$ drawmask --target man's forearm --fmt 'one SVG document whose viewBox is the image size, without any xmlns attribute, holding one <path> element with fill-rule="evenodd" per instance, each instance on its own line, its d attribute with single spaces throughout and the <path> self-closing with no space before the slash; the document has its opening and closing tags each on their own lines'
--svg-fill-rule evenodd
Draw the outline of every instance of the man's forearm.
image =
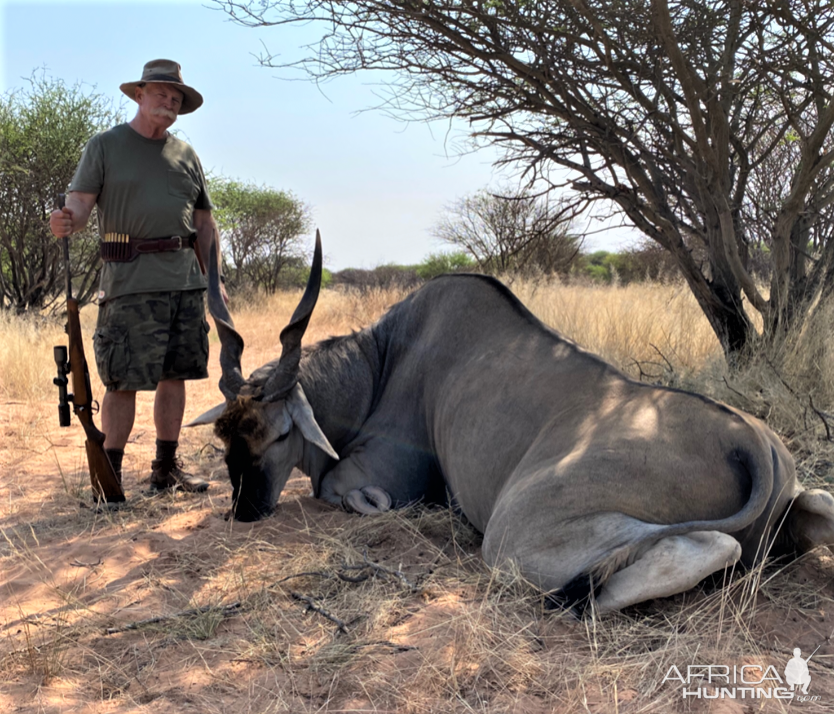
<svg viewBox="0 0 834 714">
<path fill-rule="evenodd" d="M 89 194 L 80 194 L 77 192 L 71 192 L 66 195 L 65 204 L 72 212 L 72 233 L 78 232 L 84 229 L 88 223 L 92 208 L 95 203 L 96 196 Z"/>
</svg>

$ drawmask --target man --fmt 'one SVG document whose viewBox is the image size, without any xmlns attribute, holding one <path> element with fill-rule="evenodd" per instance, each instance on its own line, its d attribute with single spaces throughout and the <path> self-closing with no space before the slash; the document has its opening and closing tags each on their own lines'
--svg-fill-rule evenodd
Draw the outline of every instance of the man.
<svg viewBox="0 0 834 714">
<path fill-rule="evenodd" d="M 208 324 L 205 318 L 204 297 L 207 284 L 200 258 L 219 248 L 213 240 L 214 224 L 203 169 L 192 147 L 167 132 L 180 115 L 192 112 L 204 102 L 201 95 L 183 82 L 180 65 L 170 60 L 155 60 L 145 64 L 141 80 L 120 85 L 120 90 L 139 104 L 134 119 L 93 137 L 85 148 L 68 192 L 65 207 L 50 214 L 50 228 L 57 238 L 68 236 L 86 226 L 93 207 L 97 205 L 104 264 L 101 277 L 98 322 L 93 338 L 97 367 L 106 390 L 101 407 L 102 429 L 106 435 L 105 449 L 120 479 L 123 452 L 134 423 L 136 390 L 155 391 L 156 459 L 152 460 L 151 489 L 157 491 L 178 488 L 194 492 L 206 491 L 209 483 L 183 471 L 176 453 L 185 407 L 185 380 L 207 378 Z"/>
</svg>

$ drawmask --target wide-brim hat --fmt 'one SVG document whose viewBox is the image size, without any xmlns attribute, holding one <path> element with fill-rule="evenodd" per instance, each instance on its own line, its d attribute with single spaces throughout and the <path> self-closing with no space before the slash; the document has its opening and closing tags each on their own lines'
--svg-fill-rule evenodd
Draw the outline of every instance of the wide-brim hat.
<svg viewBox="0 0 834 714">
<path fill-rule="evenodd" d="M 191 113 L 201 106 L 203 102 L 203 96 L 194 89 L 183 82 L 180 64 L 173 61 L 164 59 L 159 59 L 148 62 L 144 66 L 141 80 L 120 84 L 120 90 L 135 102 L 135 87 L 152 82 L 172 84 L 183 93 L 183 101 L 178 114 L 181 115 Z"/>
</svg>

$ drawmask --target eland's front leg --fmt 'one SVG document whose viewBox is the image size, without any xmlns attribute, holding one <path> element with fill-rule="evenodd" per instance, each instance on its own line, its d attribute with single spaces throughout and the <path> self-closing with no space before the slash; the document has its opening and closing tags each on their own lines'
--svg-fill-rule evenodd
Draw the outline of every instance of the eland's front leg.
<svg viewBox="0 0 834 714">
<path fill-rule="evenodd" d="M 426 498 L 432 481 L 431 462 L 423 456 L 415 456 L 415 451 L 406 448 L 393 446 L 389 440 L 379 442 L 372 440 L 346 455 L 322 478 L 318 495 L 322 499 L 351 511 L 364 514 L 382 513 Z"/>
<path fill-rule="evenodd" d="M 361 472 L 348 460 L 342 460 L 339 465 L 325 476 L 322 481 L 319 497 L 328 502 L 341 507 L 350 512 L 368 515 L 387 512 L 392 507 L 392 499 L 390 495 L 385 489 L 371 483 L 367 475 Z"/>
</svg>

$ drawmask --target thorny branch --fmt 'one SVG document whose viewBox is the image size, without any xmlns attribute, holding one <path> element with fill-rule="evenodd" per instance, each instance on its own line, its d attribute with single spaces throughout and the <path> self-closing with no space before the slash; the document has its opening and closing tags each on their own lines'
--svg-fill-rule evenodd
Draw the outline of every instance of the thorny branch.
<svg viewBox="0 0 834 714">
<path fill-rule="evenodd" d="M 308 571 L 294 574 L 276 581 L 275 585 L 296 578 L 313 576 L 328 579 L 337 578 L 348 583 L 359 583 L 369 579 L 372 575 L 384 578 L 392 577 L 397 579 L 413 593 L 418 593 L 423 590 L 411 581 L 399 570 L 392 569 L 370 560 L 367 553 L 367 549 L 363 549 L 363 556 L 364 563 L 355 565 L 343 563 L 337 572 L 315 571 Z M 315 598 L 294 591 L 290 591 L 291 598 L 306 603 L 306 610 L 316 612 L 335 624 L 340 632 L 347 633 L 350 623 L 346 623 L 331 613 L 317 602 Z M 383 644 L 404 650 L 412 648 L 388 643 L 370 643 L 374 644 Z M 345 571 L 359 571 L 358 575 L 348 575 Z"/>
<path fill-rule="evenodd" d="M 832 438 L 831 427 L 828 421 L 830 419 L 834 419 L 834 416 L 820 410 L 813 404 L 813 398 L 809 393 L 808 398 L 808 402 L 811 409 L 821 421 L 826 432 L 826 441 L 834 441 Z M 773 364 L 770 359 L 766 358 L 767 363 L 775 375 L 783 385 L 797 401 L 801 406 L 803 402 L 801 397 L 782 376 Z M 804 416 L 807 415 L 807 408 L 803 407 L 804 411 Z M 806 430 L 808 427 L 806 418 L 805 423 Z"/>
<path fill-rule="evenodd" d="M 832 419 L 832 416 L 818 409 L 813 402 L 813 397 L 809 394 L 809 402 L 811 409 L 815 412 L 822 422 L 826 432 L 826 440 L 830 442 L 832 439 L 831 429 L 827 419 Z"/>
<path fill-rule="evenodd" d="M 726 387 L 732 392 L 746 400 L 748 403 L 751 399 L 746 395 L 732 387 L 729 382 L 725 375 L 722 379 Z"/>
<path fill-rule="evenodd" d="M 363 558 L 365 561 L 365 567 L 372 569 L 376 574 L 389 575 L 398 579 L 414 593 L 421 591 L 421 588 L 413 583 L 399 570 L 393 570 L 369 560 L 367 554 L 367 548 L 363 552 Z"/>
<path fill-rule="evenodd" d="M 341 620 L 337 618 L 324 608 L 316 604 L 312 597 L 304 595 L 291 591 L 291 596 L 295 599 L 303 602 L 307 605 L 306 610 L 316 612 L 337 625 L 338 630 L 344 633 L 348 633 L 347 625 Z"/>
<path fill-rule="evenodd" d="M 139 629 L 143 626 L 167 621 L 176 618 L 193 616 L 206 613 L 212 611 L 216 611 L 224 616 L 226 616 L 238 611 L 242 608 L 242 603 L 238 601 L 222 607 L 218 607 L 210 605 L 191 609 L 167 615 L 158 616 L 137 621 L 121 626 L 106 629 L 106 634 L 114 634 L 126 631 Z"/>
<path fill-rule="evenodd" d="M 380 575 L 384 578 L 390 576 L 396 578 L 413 593 L 421 592 L 421 588 L 413 583 L 399 570 L 395 570 L 369 560 L 366 548 L 363 552 L 364 563 L 359 565 L 342 564 L 340 572 L 333 573 L 322 571 L 306 571 L 290 575 L 276 581 L 275 585 L 297 578 L 314 576 L 329 579 L 336 577 L 346 582 L 357 583 L 367 580 L 371 575 Z M 243 608 L 241 600 L 222 607 L 206 606 L 140 620 L 128 624 L 107 629 L 105 634 L 114 634 L 130 630 L 135 630 L 147 625 L 163 622 L 171 619 L 202 614 L 215 610 L 226 616 Z M 306 603 L 306 609 L 316 612 L 337 625 L 337 629 L 344 633 L 348 633 L 348 625 L 317 603 L 313 597 L 290 591 L 291 598 Z M 379 642 L 366 645 L 375 644 L 390 646 L 401 650 L 412 649 L 411 647 L 384 642 Z M 371 571 L 355 576 L 351 576 L 341 572 L 347 570 Z"/>
</svg>

